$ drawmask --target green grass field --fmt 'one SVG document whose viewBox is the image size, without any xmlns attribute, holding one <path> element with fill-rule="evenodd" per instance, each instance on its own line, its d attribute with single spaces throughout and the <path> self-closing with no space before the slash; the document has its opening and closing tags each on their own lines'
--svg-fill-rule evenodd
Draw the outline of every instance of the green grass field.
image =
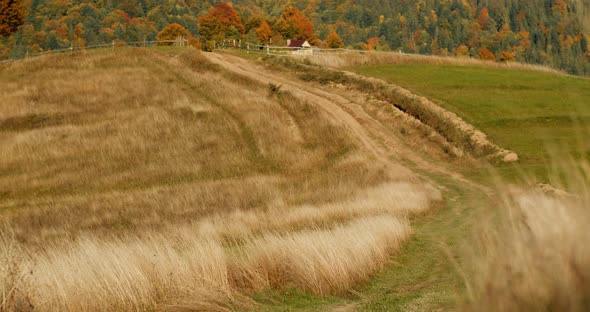
<svg viewBox="0 0 590 312">
<path fill-rule="evenodd" d="M 458 115 L 484 132 L 498 145 L 516 151 L 521 157 L 520 168 L 544 178 L 546 166 L 552 152 L 564 153 L 578 157 L 583 156 L 590 157 L 590 140 L 587 139 L 590 127 L 590 80 L 582 78 L 532 71 L 471 66 L 412 64 L 382 65 L 356 67 L 349 70 L 365 75 L 380 78 L 408 89 L 417 94 L 425 96 Z M 512 174 L 515 170 L 499 168 Z"/>
</svg>

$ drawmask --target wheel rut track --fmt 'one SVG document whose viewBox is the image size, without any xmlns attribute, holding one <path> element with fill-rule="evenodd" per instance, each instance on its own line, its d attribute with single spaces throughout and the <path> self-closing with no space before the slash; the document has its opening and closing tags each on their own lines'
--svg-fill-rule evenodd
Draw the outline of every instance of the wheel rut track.
<svg viewBox="0 0 590 312">
<path fill-rule="evenodd" d="M 181 82 L 180 88 L 190 100 L 194 97 L 202 97 L 206 98 L 207 102 L 214 106 L 230 118 L 235 125 L 236 132 L 240 135 L 241 139 L 248 151 L 250 161 L 256 166 L 257 171 L 266 174 L 273 174 L 273 169 L 268 168 L 276 168 L 276 165 L 272 164 L 263 154 L 261 150 L 257 146 L 255 137 L 251 130 L 237 113 L 206 92 L 202 92 L 186 75 L 195 74 L 192 72 L 187 72 L 172 70 L 169 69 L 179 66 L 181 66 L 177 58 L 172 59 L 158 58 L 154 65 L 156 65 L 159 77 L 171 77 L 176 81 Z"/>
<path fill-rule="evenodd" d="M 205 53 L 206 57 L 212 62 L 221 66 L 225 69 L 244 76 L 264 84 L 272 83 L 281 85 L 282 89 L 289 92 L 294 96 L 300 99 L 317 105 L 322 108 L 335 123 L 347 129 L 361 145 L 391 172 L 397 172 L 394 176 L 404 172 L 410 175 L 410 171 L 399 163 L 403 160 L 407 160 L 419 168 L 433 173 L 445 175 L 489 194 L 489 188 L 468 179 L 459 173 L 451 171 L 426 159 L 408 146 L 388 129 L 368 114 L 363 107 L 363 103 L 353 101 L 337 93 L 321 88 L 316 85 L 283 75 L 274 73 L 263 67 L 236 56 L 219 53 Z"/>
</svg>

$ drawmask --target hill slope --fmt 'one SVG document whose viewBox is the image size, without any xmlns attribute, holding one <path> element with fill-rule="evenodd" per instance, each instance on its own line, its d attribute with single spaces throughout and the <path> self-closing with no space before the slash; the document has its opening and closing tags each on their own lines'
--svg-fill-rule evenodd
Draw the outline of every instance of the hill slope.
<svg viewBox="0 0 590 312">
<path fill-rule="evenodd" d="M 219 310 L 287 310 L 434 310 L 461 306 L 465 299 L 472 310 L 540 310 L 550 308 L 587 311 L 589 257 L 587 243 L 589 165 L 559 160 L 554 167 L 553 185 L 509 187 L 491 184 L 485 161 L 500 148 L 485 139 L 485 135 L 429 101 L 392 84 L 284 58 L 261 58 L 249 54 L 201 53 L 193 49 L 122 49 L 49 56 L 0 65 L 0 220 L 5 226 L 0 229 L 0 310 Z M 386 57 L 420 62 L 358 69 L 435 97 L 453 96 L 440 103 L 478 124 L 480 120 L 462 110 L 484 108 L 463 101 L 470 93 L 449 94 L 449 88 L 472 86 L 476 93 L 514 76 L 553 81 L 573 79 L 547 70 L 522 72 L 526 66 L 511 66 L 444 58 L 405 56 L 395 53 Z M 527 114 L 552 113 L 538 107 L 513 107 L 494 102 L 498 114 L 523 109 Z M 521 81 L 516 91 L 537 93 L 535 87 Z M 465 70 L 489 80 L 460 80 Z M 434 70 L 431 82 L 420 77 L 424 70 Z M 363 63 L 377 54 L 351 60 L 353 64 Z M 584 88 L 586 80 L 577 80 L 570 86 Z M 518 173 L 520 166 L 502 167 Z M 570 94 L 586 97 L 584 90 Z M 516 277 L 519 283 L 505 285 Z M 437 69 L 449 74 L 436 76 Z"/>
<path fill-rule="evenodd" d="M 0 288 L 11 291 L 2 308 L 34 307 L 41 310 L 91 310 L 172 308 L 176 305 L 197 309 L 249 308 L 256 304 L 247 296 L 255 292 L 296 288 L 321 297 L 343 293 L 386 266 L 412 232 L 408 219 L 425 213 L 441 200 L 441 194 L 430 179 L 416 175 L 402 164 L 408 160 L 423 165 L 422 169 L 445 174 L 446 170 L 425 159 L 450 159 L 436 135 L 417 125 L 415 121 L 381 101 L 365 101 L 366 95 L 337 88 L 326 89 L 272 73 L 231 56 L 213 55 L 205 57 L 194 50 L 170 50 L 154 51 L 133 49 L 126 51 L 44 57 L 1 66 L 0 143 L 0 219 L 11 226 L 2 231 L 2 272 Z"/>
</svg>

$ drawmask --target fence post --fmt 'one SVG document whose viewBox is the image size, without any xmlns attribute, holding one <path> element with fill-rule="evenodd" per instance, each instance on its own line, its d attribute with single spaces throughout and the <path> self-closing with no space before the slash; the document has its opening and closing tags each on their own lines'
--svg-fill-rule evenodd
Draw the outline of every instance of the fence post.
<svg viewBox="0 0 590 312">
<path fill-rule="evenodd" d="M 267 45 L 267 55 L 270 55 L 270 47 L 271 46 Z"/>
<path fill-rule="evenodd" d="M 249 42 L 248 44 L 247 42 L 247 54 L 249 54 L 250 46 Z"/>
<path fill-rule="evenodd" d="M 115 46 L 115 42 L 113 39 L 112 44 L 112 50 L 114 51 Z"/>
<path fill-rule="evenodd" d="M 70 55 L 74 54 L 73 53 L 73 42 L 70 47 Z"/>
</svg>

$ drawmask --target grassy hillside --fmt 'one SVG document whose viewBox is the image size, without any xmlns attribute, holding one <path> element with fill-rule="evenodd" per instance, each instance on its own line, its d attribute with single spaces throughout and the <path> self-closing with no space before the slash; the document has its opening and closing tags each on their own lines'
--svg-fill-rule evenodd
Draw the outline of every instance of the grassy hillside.
<svg viewBox="0 0 590 312">
<path fill-rule="evenodd" d="M 408 220 L 427 211 L 440 200 L 440 192 L 408 170 L 366 147 L 372 144 L 352 118 L 335 115 L 321 106 L 334 104 L 328 101 L 318 103 L 235 73 L 214 64 L 196 50 L 123 50 L 74 55 L 54 55 L 0 66 L 0 217 L 5 226 L 0 232 L 0 309 L 77 310 L 106 310 L 197 309 L 209 310 L 244 309 L 258 307 L 254 294 L 294 289 L 316 299 L 342 295 L 387 266 L 413 231 Z"/>
<path fill-rule="evenodd" d="M 568 76 L 531 70 L 469 65 L 399 64 L 391 65 L 358 66 L 351 69 L 355 72 L 383 79 L 408 89 L 415 93 L 425 96 L 458 115 L 486 133 L 494 143 L 515 151 L 521 156 L 521 166 L 543 175 L 544 168 L 551 159 L 550 152 L 557 150 L 561 153 L 577 155 L 579 157 L 590 157 L 590 146 L 586 139 L 590 123 L 590 80 Z"/>
<path fill-rule="evenodd" d="M 424 172 L 445 187 L 445 205 L 435 215 L 420 219 L 415 225 L 416 235 L 403 249 L 397 264 L 372 280 L 362 293 L 360 303 L 354 306 L 357 310 L 382 311 L 431 310 L 436 306 L 457 307 L 457 302 L 448 298 L 466 298 L 467 305 L 458 305 L 468 311 L 533 311 L 548 310 L 587 311 L 590 288 L 587 270 L 590 264 L 585 243 L 587 236 L 584 224 L 590 220 L 588 188 L 590 181 L 589 161 L 580 156 L 588 151 L 584 133 L 584 121 L 574 125 L 570 121 L 562 136 L 555 134 L 537 140 L 551 145 L 556 139 L 581 143 L 547 151 L 543 145 L 529 151 L 539 154 L 525 154 L 519 163 L 496 167 L 491 171 L 482 163 L 472 163 L 461 157 L 458 162 L 444 161 L 447 168 L 455 169 L 490 188 L 484 188 L 447 176 Z M 506 110 L 497 99 L 499 91 L 490 86 L 498 85 L 510 88 L 493 73 L 508 72 L 514 81 L 520 76 L 533 77 L 542 86 L 528 85 L 528 96 L 535 98 L 537 92 L 544 96 L 544 88 L 565 95 L 568 91 L 572 98 L 586 97 L 585 80 L 573 80 L 571 86 L 581 89 L 567 89 L 570 84 L 558 90 L 551 88 L 551 82 L 572 79 L 543 68 L 530 68 L 517 64 L 504 67 L 491 63 L 479 64 L 461 59 L 410 57 L 412 63 L 397 56 L 385 58 L 395 60 L 396 66 L 372 66 L 375 70 L 399 67 L 449 67 L 457 70 L 475 68 L 480 73 L 463 80 L 464 85 L 480 77 L 491 77 L 479 88 L 478 99 L 486 99 Z M 389 92 L 393 87 L 368 79 L 342 73 L 330 68 L 305 65 L 270 59 L 273 68 L 278 68 L 275 64 L 288 64 L 287 73 L 305 81 L 314 81 L 329 88 L 343 88 L 373 92 L 365 100 L 364 107 L 370 107 L 375 96 L 385 100 L 381 104 L 409 110 L 425 102 L 398 92 Z M 305 64 L 367 64 L 367 56 L 307 58 Z M 442 131 L 442 135 L 448 138 L 449 128 L 443 127 L 445 114 L 435 113 L 437 118 L 425 120 L 425 110 L 421 109 L 409 114 Z M 529 114 L 557 114 L 552 110 L 529 106 L 516 115 L 525 120 Z M 431 83 L 430 77 L 423 76 L 414 80 L 423 86 Z M 441 75 L 432 79 L 433 85 L 444 84 L 445 78 Z M 521 142 L 526 142 L 525 134 L 512 133 Z M 548 122 L 546 133 L 558 127 Z M 460 76 L 449 74 L 449 79 L 456 82 Z M 551 184 L 536 184 L 539 177 Z M 499 171 L 505 178 L 491 179 L 496 177 Z M 420 170 L 420 162 L 415 162 L 416 170 Z M 367 67 L 360 67 L 355 70 L 364 71 Z M 527 104 L 526 98 L 520 98 L 522 103 Z M 586 110 L 582 109 L 580 115 L 585 116 Z"/>
<path fill-rule="evenodd" d="M 240 58 L 223 52 L 202 54 L 193 49 L 118 49 L 85 54 L 55 55 L 0 65 L 0 262 L 0 311 L 24 310 L 123 311 L 133 310 L 270 311 L 422 311 L 446 309 L 521 311 L 586 311 L 590 287 L 587 233 L 590 174 L 587 163 L 569 163 L 552 186 L 507 188 L 479 178 L 484 164 L 431 127 L 403 112 L 378 94 L 377 84 L 363 90 L 358 83 L 326 68 L 275 59 Z M 557 93 L 569 87 L 583 89 L 585 81 L 530 71 L 505 78 L 497 65 L 482 68 L 445 65 L 441 69 L 474 70 L 490 80 L 472 87 L 472 96 L 491 93 L 493 102 L 506 89 L 527 99 L 546 99 L 553 95 L 534 88 L 525 77 Z M 497 99 L 501 113 L 525 120 L 561 116 L 558 111 L 531 106 L 519 111 Z M 524 153 L 523 164 L 538 166 L 550 156 Z M 444 96 L 451 88 L 441 76 L 432 75 L 432 82 Z M 482 109 L 465 119 L 476 124 L 481 115 L 500 118 Z M 455 72 L 450 85 L 470 84 Z M 494 122 L 490 129 L 499 129 L 508 123 Z M 562 128 L 568 135 L 574 128 L 570 122 Z M 514 175 L 520 167 L 504 167 Z M 500 79 L 481 73 L 498 72 Z M 417 75 L 413 82 L 425 84 Z M 560 90 L 552 86 L 562 81 Z"/>
</svg>

